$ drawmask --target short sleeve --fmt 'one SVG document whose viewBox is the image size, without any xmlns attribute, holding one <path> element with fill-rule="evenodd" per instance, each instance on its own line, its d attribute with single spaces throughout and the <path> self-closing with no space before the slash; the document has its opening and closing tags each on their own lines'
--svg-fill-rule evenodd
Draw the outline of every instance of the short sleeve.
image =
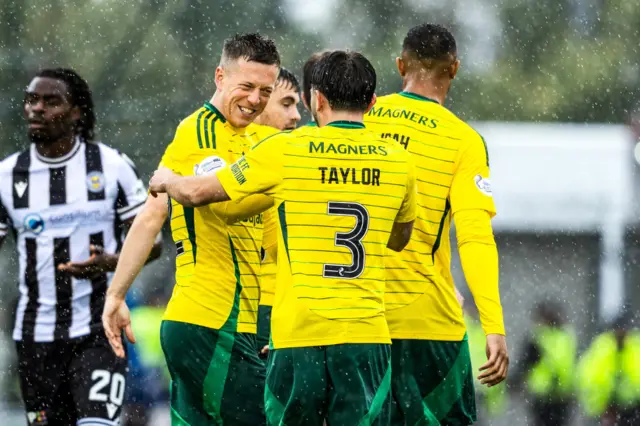
<svg viewBox="0 0 640 426">
<path fill-rule="evenodd" d="M 395 222 L 400 223 L 407 223 L 415 220 L 417 213 L 417 194 L 416 175 L 415 168 L 412 161 L 408 161 L 408 169 L 406 191 L 401 207 L 397 216 Z"/>
<path fill-rule="evenodd" d="M 11 221 L 7 210 L 3 203 L 2 199 L 0 197 L 0 237 L 4 237 L 8 232 L 9 228 L 11 225 Z"/>
<path fill-rule="evenodd" d="M 492 195 L 490 175 L 488 151 L 485 143 L 481 136 L 475 134 L 471 139 L 467 146 L 462 148 L 457 160 L 457 167 L 455 171 L 451 187 L 450 194 L 451 210 L 453 214 L 462 210 L 471 210 L 475 209 L 487 211 L 492 217 L 496 214 L 496 211 Z"/>
<path fill-rule="evenodd" d="M 132 160 L 126 154 L 120 153 L 120 158 L 118 159 L 117 168 L 118 193 L 116 203 L 116 213 L 121 221 L 126 221 L 134 217 L 142 209 L 147 197 L 146 189 L 142 181 Z"/>
<path fill-rule="evenodd" d="M 218 172 L 217 176 L 225 191 L 231 200 L 238 200 L 253 194 L 262 193 L 268 195 L 275 194 L 282 182 L 282 167 L 283 159 L 282 146 L 287 143 L 280 138 L 285 137 L 276 135 L 259 143 L 247 154 L 234 163 Z"/>
</svg>

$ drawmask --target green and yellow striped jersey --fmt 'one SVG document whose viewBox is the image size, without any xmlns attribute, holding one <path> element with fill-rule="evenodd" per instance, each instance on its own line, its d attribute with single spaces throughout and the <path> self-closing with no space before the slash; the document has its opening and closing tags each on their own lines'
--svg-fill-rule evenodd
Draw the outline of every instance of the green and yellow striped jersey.
<svg viewBox="0 0 640 426">
<path fill-rule="evenodd" d="M 274 348 L 316 346 L 349 343 L 391 343 L 384 313 L 385 271 L 384 258 L 393 224 L 413 221 L 415 217 L 415 172 L 408 153 L 394 141 L 381 139 L 365 129 L 362 123 L 335 122 L 321 128 L 306 126 L 291 132 L 280 133 L 261 142 L 242 158 L 216 174 L 231 200 L 240 200 L 252 194 L 262 193 L 274 196 L 277 222 L 277 281 L 272 316 L 272 340 Z"/>
<path fill-rule="evenodd" d="M 228 210 L 235 208 L 233 201 L 196 208 L 185 208 L 171 199 L 171 231 L 177 249 L 176 268 L 176 284 L 165 314 L 164 319 L 190 323 L 211 328 L 256 333 L 257 309 L 259 294 L 260 251 L 263 231 L 262 214 L 234 223 L 229 223 Z M 254 125 L 241 129 L 232 127 L 212 104 L 207 103 L 180 123 L 173 140 L 164 153 L 161 164 L 184 176 L 206 173 L 213 173 L 238 159 L 259 141 Z"/>
</svg>

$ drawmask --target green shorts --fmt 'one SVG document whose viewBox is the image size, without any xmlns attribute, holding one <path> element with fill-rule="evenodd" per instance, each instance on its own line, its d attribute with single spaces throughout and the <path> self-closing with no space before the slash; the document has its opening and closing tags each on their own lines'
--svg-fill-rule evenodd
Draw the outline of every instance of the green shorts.
<svg viewBox="0 0 640 426">
<path fill-rule="evenodd" d="M 469 425 L 476 421 L 476 410 L 473 377 L 468 342 L 466 337 L 461 341 L 392 340 L 392 386 L 393 406 L 392 425 L 456 426 Z"/>
<path fill-rule="evenodd" d="M 257 332 L 257 342 L 258 352 L 261 351 L 264 346 L 269 345 L 270 340 L 271 324 L 271 318 L 272 306 L 264 305 L 258 305 Z"/>
<path fill-rule="evenodd" d="M 256 339 L 254 334 L 229 332 L 186 323 L 164 320 L 161 326 L 161 343 L 172 379 L 171 390 L 171 417 L 173 426 L 237 425 L 248 426 L 265 425 L 264 400 L 265 366 L 256 353 Z"/>
<path fill-rule="evenodd" d="M 385 344 L 343 344 L 330 346 L 278 349 L 270 351 L 267 372 L 267 385 L 265 391 L 265 408 L 269 425 L 306 426 L 323 426 L 325 419 L 328 425 L 347 425 L 388 426 L 390 421 L 390 384 L 391 380 L 390 357 L 390 346 Z"/>
</svg>

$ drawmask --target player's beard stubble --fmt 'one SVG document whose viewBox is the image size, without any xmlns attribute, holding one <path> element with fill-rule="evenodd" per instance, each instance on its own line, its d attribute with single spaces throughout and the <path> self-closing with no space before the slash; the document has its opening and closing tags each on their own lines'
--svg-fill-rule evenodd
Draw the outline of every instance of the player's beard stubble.
<svg viewBox="0 0 640 426">
<path fill-rule="evenodd" d="M 68 134 L 73 134 L 74 130 L 74 124 L 71 119 L 71 115 L 70 113 L 47 122 L 42 121 L 42 127 L 34 127 L 30 125 L 28 129 L 28 136 L 31 142 L 38 144 L 47 145 L 51 144 L 63 138 Z"/>
</svg>

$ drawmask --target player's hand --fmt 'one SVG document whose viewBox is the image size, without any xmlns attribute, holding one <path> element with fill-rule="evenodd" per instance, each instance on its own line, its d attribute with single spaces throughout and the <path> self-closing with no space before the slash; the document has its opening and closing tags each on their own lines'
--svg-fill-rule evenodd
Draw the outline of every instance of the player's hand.
<svg viewBox="0 0 640 426">
<path fill-rule="evenodd" d="M 102 317 L 102 321 L 106 336 L 116 356 L 122 358 L 126 357 L 123 345 L 123 341 L 121 333 L 124 328 L 127 339 L 132 343 L 136 342 L 131 326 L 130 313 L 125 301 L 121 298 L 111 295 L 107 295 Z"/>
<path fill-rule="evenodd" d="M 488 361 L 480 367 L 481 374 L 478 377 L 481 383 L 491 387 L 496 385 L 506 379 L 509 362 L 506 340 L 505 336 L 498 334 L 490 334 L 486 336 L 486 354 Z"/>
<path fill-rule="evenodd" d="M 90 245 L 90 256 L 88 260 L 83 262 L 69 262 L 65 264 L 61 264 L 57 266 L 58 270 L 69 274 L 78 279 L 94 279 L 107 272 L 114 271 L 117 263 L 117 255 L 105 253 L 103 248 L 95 245 Z"/>
<path fill-rule="evenodd" d="M 269 350 L 269 345 L 265 345 L 261 350 L 260 353 L 261 355 L 265 355 L 268 354 Z"/>
<path fill-rule="evenodd" d="M 154 173 L 149 182 L 149 192 L 153 197 L 157 197 L 157 194 L 166 192 L 166 185 L 170 178 L 171 178 L 177 175 L 174 172 L 168 168 L 164 167 L 159 167 Z"/>
</svg>

